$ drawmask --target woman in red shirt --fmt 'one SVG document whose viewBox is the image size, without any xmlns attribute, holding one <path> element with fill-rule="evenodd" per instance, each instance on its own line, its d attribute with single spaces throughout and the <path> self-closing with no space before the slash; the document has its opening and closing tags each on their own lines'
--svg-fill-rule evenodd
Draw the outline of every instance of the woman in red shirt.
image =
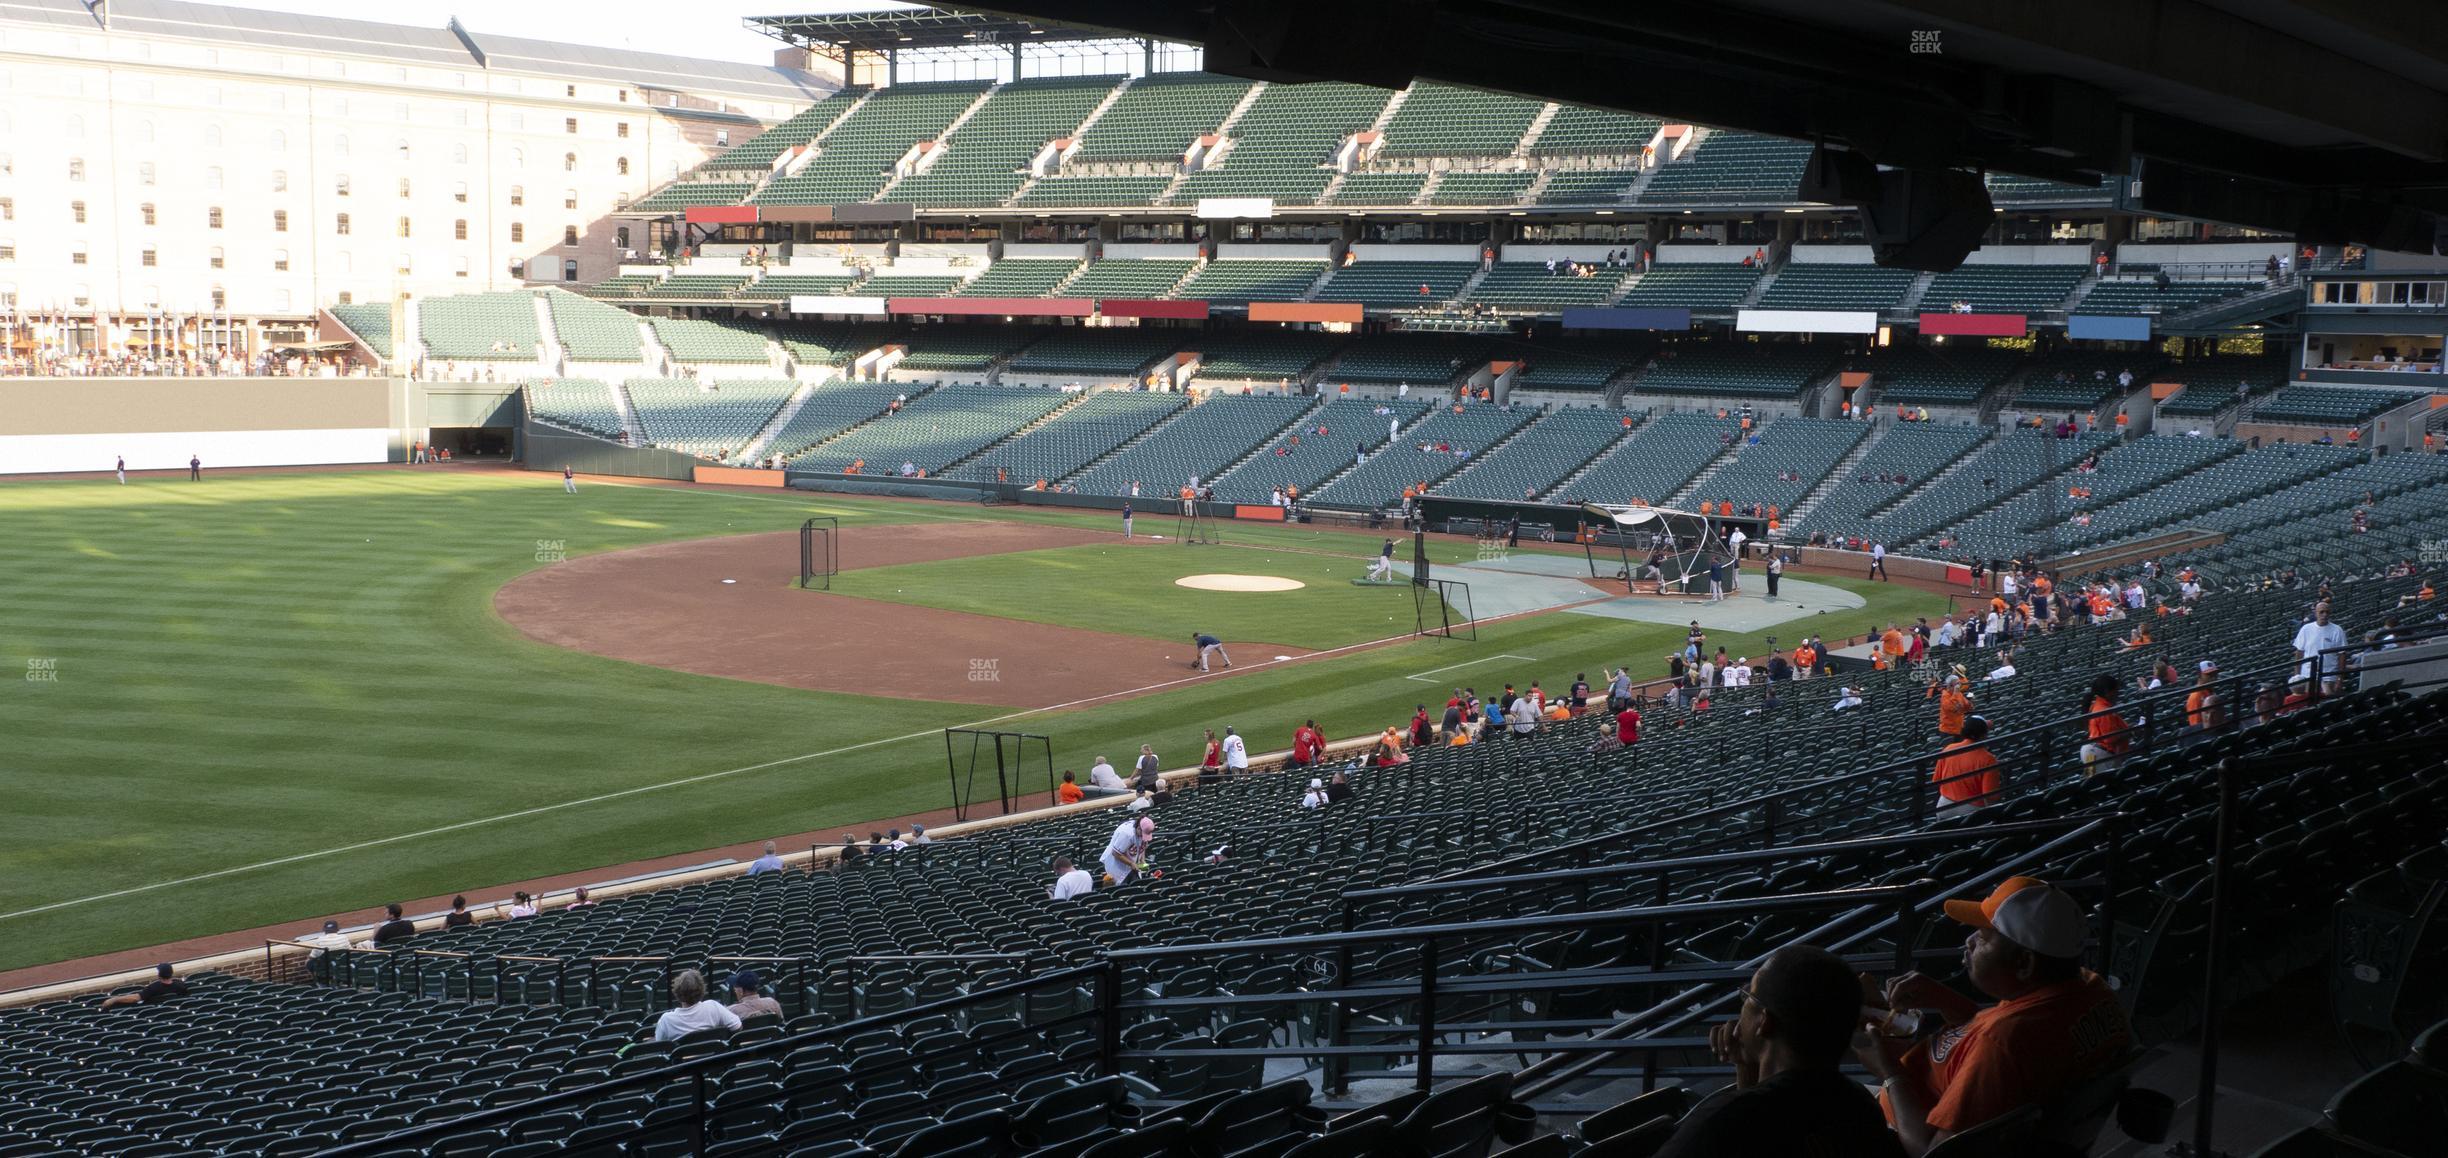
<svg viewBox="0 0 2448 1158">
<path fill-rule="evenodd" d="M 1202 783 L 1210 782 L 1220 777 L 1223 766 L 1223 758 L 1221 745 L 1213 730 L 1209 729 L 1205 731 L 1206 743 L 1200 769 L 1200 775 Z"/>
</svg>

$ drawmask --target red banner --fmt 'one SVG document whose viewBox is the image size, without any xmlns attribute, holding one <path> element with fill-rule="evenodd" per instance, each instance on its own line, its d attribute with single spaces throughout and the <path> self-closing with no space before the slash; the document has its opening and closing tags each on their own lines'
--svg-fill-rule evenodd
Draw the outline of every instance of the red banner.
<svg viewBox="0 0 2448 1158">
<path fill-rule="evenodd" d="M 1209 317 L 1209 304 L 1202 300 L 1116 299 L 1102 299 L 1098 301 L 1098 312 L 1106 316 L 1199 320 Z"/>
<path fill-rule="evenodd" d="M 1281 522 L 1285 521 L 1285 508 L 1270 505 L 1235 505 L 1233 517 L 1238 520 L 1272 521 Z"/>
<path fill-rule="evenodd" d="M 684 221 L 694 224 L 718 224 L 753 223 L 759 220 L 756 206 L 740 205 L 736 206 L 697 206 L 686 208 L 684 215 Z"/>
<path fill-rule="evenodd" d="M 2029 331 L 2026 315 L 1942 313 L 1923 312 L 1919 316 L 1919 329 L 1925 335 L 1997 337 L 2020 337 Z"/>
</svg>

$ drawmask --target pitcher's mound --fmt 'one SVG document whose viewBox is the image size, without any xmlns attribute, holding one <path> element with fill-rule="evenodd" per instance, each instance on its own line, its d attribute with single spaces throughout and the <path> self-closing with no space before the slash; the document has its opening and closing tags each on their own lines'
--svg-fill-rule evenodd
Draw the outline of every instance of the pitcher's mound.
<svg viewBox="0 0 2448 1158">
<path fill-rule="evenodd" d="M 1235 592 L 1271 592 L 1297 590 L 1306 586 L 1302 581 L 1272 576 L 1228 574 L 1200 574 L 1187 576 L 1175 580 L 1176 585 L 1194 589 Z"/>
</svg>

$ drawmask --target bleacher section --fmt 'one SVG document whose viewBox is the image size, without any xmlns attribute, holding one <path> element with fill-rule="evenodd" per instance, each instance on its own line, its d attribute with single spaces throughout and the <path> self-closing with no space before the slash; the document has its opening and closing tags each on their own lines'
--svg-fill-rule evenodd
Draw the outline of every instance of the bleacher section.
<svg viewBox="0 0 2448 1158">
<path fill-rule="evenodd" d="M 1549 411 L 1508 442 L 1485 455 L 1474 455 L 1454 476 L 1433 488 L 1434 493 L 1455 498 L 1520 501 L 1543 493 L 1626 435 L 1638 417 L 1626 411 L 1597 407 L 1573 407 Z"/>
<path fill-rule="evenodd" d="M 1524 355 L 1527 364 L 1513 382 L 1516 390 L 1600 391 L 1618 374 L 1647 360 L 1655 352 L 1651 343 L 1635 341 L 1544 342 L 1528 349 Z"/>
<path fill-rule="evenodd" d="M 1040 426 L 986 452 L 954 474 L 983 481 L 1000 479 L 1025 487 L 1041 480 L 1055 483 L 1179 411 L 1188 402 L 1185 395 L 1128 390 L 1103 390 L 1092 394 Z"/>
<path fill-rule="evenodd" d="M 989 86 L 982 80 L 899 84 L 879 91 L 827 135 L 815 159 L 792 175 L 776 177 L 752 199 L 756 204 L 835 204 L 863 201 L 873 196 L 889 179 L 892 167 L 916 144 L 936 137 Z"/>
<path fill-rule="evenodd" d="M 1824 535 L 1837 542 L 1871 538 L 1878 532 L 1870 513 L 1891 504 L 1953 462 L 1971 453 L 1988 435 L 1987 427 L 1936 423 L 1899 423 L 1890 425 L 1847 475 L 1828 480 L 1826 492 L 1789 533 L 1806 537 Z"/>
<path fill-rule="evenodd" d="M 1466 155 L 1502 155 L 1511 153 L 1542 108 L 1544 102 L 1456 86 L 1422 82 L 1412 85 L 1403 103 L 1385 123 L 1381 157 L 1444 157 Z"/>
<path fill-rule="evenodd" d="M 768 274 L 752 284 L 740 289 L 738 297 L 762 301 L 787 302 L 793 295 L 822 296 L 836 296 L 848 293 L 864 274 L 831 275 Z"/>
<path fill-rule="evenodd" d="M 1728 462 L 1702 484 L 1696 498 L 1709 501 L 1728 501 L 1741 510 L 1753 503 L 1787 512 L 1869 433 L 1868 423 L 1784 416 L 1755 429 L 1756 445 L 1748 439 L 1740 440 Z"/>
<path fill-rule="evenodd" d="M 1528 151 L 1533 155 L 1636 155 L 1655 138 L 1663 123 L 1658 117 L 1566 104 L 1560 106 Z"/>
<path fill-rule="evenodd" d="M 1833 370 L 1836 354 L 1827 347 L 1778 343 L 1724 348 L 1684 346 L 1662 354 L 1657 362 L 1634 382 L 1634 392 L 1645 395 L 1705 395 L 1771 398 L 1791 398 Z"/>
<path fill-rule="evenodd" d="M 1079 146 L 1066 161 L 1066 167 L 1093 162 L 1132 162 L 1179 161 L 1199 136 L 1215 131 L 1253 83 L 1247 80 L 1197 72 L 1167 72 L 1137 78 L 1081 137 Z"/>
<path fill-rule="evenodd" d="M 1999 173 L 1987 174 L 1986 181 L 1993 202 L 2001 204 L 2038 205 L 2104 201 L 2113 197 L 2115 177 L 2102 178 L 2094 185 L 2076 185 Z"/>
<path fill-rule="evenodd" d="M 1021 208 L 1136 207 L 1153 203 L 1172 182 L 1173 177 L 1161 175 L 1064 176 L 1043 178 L 1029 185 L 1013 204 Z"/>
<path fill-rule="evenodd" d="M 517 291 L 427 297 L 418 303 L 420 337 L 430 359 L 452 361 L 534 361 L 539 357 L 541 340 L 532 293 Z"/>
<path fill-rule="evenodd" d="M 632 296 L 650 300 L 722 301 L 736 298 L 746 289 L 753 275 L 745 273 L 727 274 L 684 273 L 670 276 Z"/>
<path fill-rule="evenodd" d="M 779 336 L 787 356 L 804 367 L 845 367 L 860 355 L 882 344 L 893 333 L 889 327 L 869 324 L 841 324 L 826 326 L 803 326 L 784 330 Z"/>
<path fill-rule="evenodd" d="M 1411 385 L 1415 393 L 1426 387 L 1440 389 L 1464 373 L 1474 373 L 1488 364 L 1491 346 L 1482 339 L 1421 337 L 1362 338 L 1348 345 L 1327 374 L 1329 381 Z"/>
<path fill-rule="evenodd" d="M 1222 305 L 1238 305 L 1253 301 L 1298 301 L 1326 269 L 1324 260 L 1224 260 L 1210 261 L 1190 277 L 1173 295 L 1184 299 L 1205 300 Z"/>
<path fill-rule="evenodd" d="M 2419 396 L 2407 393 L 2331 386 L 2293 385 L 2280 390 L 2250 407 L 2249 415 L 2254 421 L 2300 423 L 2341 426 L 2359 424 Z"/>
<path fill-rule="evenodd" d="M 630 274 L 619 275 L 583 288 L 581 292 L 589 297 L 610 298 L 631 298 L 640 296 L 658 284 L 664 278 L 661 273 Z"/>
<path fill-rule="evenodd" d="M 1538 411 L 1525 407 L 1501 407 L 1479 401 L 1436 407 L 1424 420 L 1403 430 L 1402 437 L 1371 456 L 1366 462 L 1319 490 L 1311 499 L 1316 505 L 1352 509 L 1399 508 L 1405 488 L 1417 484 L 1436 484 L 1538 416 Z"/>
<path fill-rule="evenodd" d="M 1133 482 L 1142 486 L 1142 498 L 1170 499 L 1189 478 L 1211 481 L 1215 474 L 1259 445 L 1312 405 L 1314 399 L 1293 395 L 1212 395 L 1071 482 L 1085 494 L 1128 495 Z"/>
<path fill-rule="evenodd" d="M 2160 412 L 2167 415 L 2207 417 L 2227 410 L 2244 397 L 2264 395 L 2279 388 L 2285 381 L 2285 366 L 2267 359 L 2235 357 L 2190 360 L 2159 375 L 2161 379 L 2181 382 L 2184 389 L 2160 403 Z"/>
<path fill-rule="evenodd" d="M 931 207 L 977 207 L 1002 205 L 1020 188 L 1028 162 L 1051 140 L 1069 135 L 1112 90 L 1118 78 L 1110 76 L 1028 78 L 999 87 L 978 110 L 943 142 L 943 155 L 922 172 L 903 179 L 880 198 L 888 202 L 908 202 Z"/>
<path fill-rule="evenodd" d="M 699 167 L 706 173 L 746 171 L 762 172 L 771 168 L 775 159 L 794 147 L 806 144 L 870 90 L 865 85 L 840 89 Z"/>
<path fill-rule="evenodd" d="M 1331 204 L 1342 206 L 1392 206 L 1407 205 L 1414 201 L 1428 180 L 1428 174 L 1416 171 L 1398 172 L 1361 171 L 1347 174 L 1328 199 Z"/>
<path fill-rule="evenodd" d="M 532 415 L 545 421 L 615 439 L 622 438 L 623 425 L 612 387 L 605 382 L 589 379 L 549 379 L 527 382 L 523 388 L 527 410 Z"/>
<path fill-rule="evenodd" d="M 658 342 L 670 352 L 675 361 L 685 363 L 761 364 L 769 361 L 767 339 L 762 332 L 746 325 L 707 320 L 660 317 L 649 320 Z"/>
<path fill-rule="evenodd" d="M 1943 347 L 1900 345 L 1877 351 L 1851 368 L 1872 372 L 1878 405 L 1883 409 L 1899 404 L 1974 406 L 1989 391 L 2004 382 L 2022 363 L 2020 352 L 1952 343 Z"/>
<path fill-rule="evenodd" d="M 897 396 L 919 392 L 907 384 L 836 381 L 817 385 L 769 441 L 766 453 L 788 460 L 796 459 L 811 447 L 858 424 L 883 415 Z"/>
<path fill-rule="evenodd" d="M 915 398 L 898 413 L 878 418 L 822 446 L 804 452 L 791 460 L 793 468 L 842 473 L 858 463 L 863 474 L 882 476 L 894 474 L 906 462 L 931 475 L 1046 415 L 1073 397 L 1060 391 L 948 384 Z"/>
<path fill-rule="evenodd" d="M 1368 129 L 1392 95 L 1385 90 L 1337 82 L 1305 84 L 1272 83 L 1256 97 L 1232 131 L 1233 144 L 1215 167 L 1188 174 L 1169 199 L 1170 204 L 1187 205 L 1208 197 L 1269 197 L 1281 204 L 1312 205 L 1332 175 L 1325 167 L 1335 147 L 1347 136 Z"/>
<path fill-rule="evenodd" d="M 1482 205 L 1505 206 L 1522 204 L 1538 174 L 1525 171 L 1501 171 L 1497 172 L 1447 172 L 1428 197 L 1431 205 Z"/>
<path fill-rule="evenodd" d="M 623 384 L 647 444 L 708 458 L 727 459 L 736 457 L 790 397 L 798 383 L 776 379 L 730 379 L 704 386 L 691 379 L 633 378 Z"/>
<path fill-rule="evenodd" d="M 1762 309 L 1801 310 L 1888 310 L 1900 306 L 1915 277 L 1914 271 L 1866 264 L 1795 264 L 1789 264 L 1773 276 L 1756 305 Z"/>
<path fill-rule="evenodd" d="M 578 295 L 556 290 L 545 292 L 558 342 L 570 361 L 638 363 L 644 355 L 638 315 Z"/>
<path fill-rule="evenodd" d="M 953 297 L 1049 297 L 1057 285 L 1082 263 L 1071 259 L 1005 259 L 994 263 L 954 291 Z"/>
<path fill-rule="evenodd" d="M 2138 439 L 2101 452 L 2096 469 L 2064 473 L 1935 535 L 1944 551 L 1997 559 L 2015 558 L 2042 545 L 2041 532 L 2053 526 L 2060 530 L 2060 541 L 2087 533 L 2088 512 L 2191 474 L 2241 450 L 2241 444 L 2228 439 L 2155 436 Z M 2078 488 L 2086 494 L 2081 498 L 2072 493 Z"/>
<path fill-rule="evenodd" d="M 1169 330 L 1061 330 L 1025 349 L 1014 358 L 1009 369 L 1021 372 L 1068 374 L 1127 375 L 1180 348 L 1190 335 Z"/>
<path fill-rule="evenodd" d="M 2072 308 L 2076 313 L 2112 315 L 2153 315 L 2177 313 L 2216 300 L 2257 292 L 2268 287 L 2266 283 L 2249 281 L 2173 281 L 2161 289 L 2153 280 L 2114 278 L 2099 282 Z"/>
<path fill-rule="evenodd" d="M 2319 477 L 2355 466 L 2365 457 L 2353 448 L 2310 445 L 2283 445 L 2244 451 L 2183 477 L 2173 485 L 2158 485 L 2112 502 L 2104 490 L 2082 505 L 2084 514 L 2071 525 L 2060 525 L 2061 542 L 2069 548 L 2101 544 L 2174 526 L 2194 526 L 2198 518 L 2269 495 L 2283 493 Z M 2229 440 L 2204 438 L 2142 439 L 2142 446 L 2168 441 L 2188 443 L 2225 443 Z"/>
<path fill-rule="evenodd" d="M 1794 201 L 1812 146 L 1806 142 L 1714 129 L 1680 160 L 1662 165 L 1642 194 L 1642 202 L 1666 204 L 1719 203 L 1785 203 Z"/>
<path fill-rule="evenodd" d="M 2087 433 L 2063 440 L 2031 430 L 2017 430 L 1998 436 L 1970 458 L 1962 460 L 1960 467 L 1880 516 L 1866 539 L 1882 540 L 1891 545 L 1917 541 L 2001 501 L 2044 478 L 2062 475 L 2093 453 L 2114 445 L 2115 435 L 2103 432 Z"/>
<path fill-rule="evenodd" d="M 1026 345 L 1038 332 L 1022 327 L 989 324 L 985 325 L 933 325 L 914 328 L 903 341 L 907 351 L 895 370 L 985 374 L 995 362 Z"/>
<path fill-rule="evenodd" d="M 387 359 L 393 356 L 393 348 L 390 309 L 388 303 L 367 302 L 363 303 L 342 303 L 329 306 L 332 316 L 363 341 L 379 356 Z"/>
<path fill-rule="evenodd" d="M 1539 203 L 1551 205 L 1601 205 L 1621 203 L 1639 176 L 1637 170 L 1562 170 L 1552 176 L 1538 199 Z"/>
<path fill-rule="evenodd" d="M 857 284 L 854 289 L 860 296 L 927 298 L 948 296 L 963 283 L 963 278 L 956 274 L 899 274 L 877 273 Z"/>
<path fill-rule="evenodd" d="M 1339 340 L 1333 335 L 1293 331 L 1242 335 L 1209 334 L 1185 343 L 1199 352 L 1202 358 L 1193 378 L 1198 381 L 1250 379 L 1265 381 L 1298 378 L 1334 352 Z"/>
<path fill-rule="evenodd" d="M 1751 291 L 1763 272 L 1756 267 L 1746 267 L 1738 263 L 1655 264 L 1637 279 L 1617 304 L 1626 307 L 1673 307 L 1726 310 L 1736 307 Z"/>
<path fill-rule="evenodd" d="M 1380 309 L 1431 308 L 1451 301 L 1478 266 L 1472 262 L 1381 260 L 1359 260 L 1334 271 L 1316 294 L 1316 301 L 1356 303 Z"/>
<path fill-rule="evenodd" d="M 1551 493 L 1567 501 L 1618 504 L 1638 501 L 1658 505 L 1690 481 L 1700 470 L 1726 450 L 1739 427 L 1733 422 L 1695 413 L 1671 413 L 1653 418 L 1601 459 L 1576 482 L 1562 484 Z"/>
<path fill-rule="evenodd" d="M 1154 298 L 1164 295 L 1195 266 L 1196 261 L 1185 259 L 1106 259 L 1092 262 L 1062 291 L 1065 296 L 1077 298 Z"/>
<path fill-rule="evenodd" d="M 1339 399 L 1327 402 L 1246 461 L 1214 481 L 1215 498 L 1221 502 L 1265 504 L 1278 487 L 1296 487 L 1304 498 L 1336 472 L 1356 464 L 1356 449 L 1364 448 L 1372 454 L 1389 441 L 1389 420 L 1407 425 L 1429 406 L 1422 399 L 1384 400 Z M 1375 413 L 1380 408 L 1390 411 L 1385 416 Z"/>
<path fill-rule="evenodd" d="M 2037 265 L 1966 264 L 1936 275 L 1922 298 L 1920 308 L 1926 312 L 1946 312 L 1954 302 L 1964 302 L 1975 312 L 2034 313 L 2060 310 L 2088 272 L 2086 265 L 2060 263 Z"/>
<path fill-rule="evenodd" d="M 684 180 L 670 184 L 627 207 L 634 212 L 675 212 L 698 206 L 737 205 L 755 189 L 755 181 Z"/>
<path fill-rule="evenodd" d="M 1566 273 L 1560 264 L 1552 274 L 1542 262 L 1495 262 L 1479 285 L 1471 289 L 1464 300 L 1502 310 L 1537 311 L 1604 305 L 1621 287 L 1632 271 L 1627 269 L 1599 266 L 1587 277 Z"/>
</svg>

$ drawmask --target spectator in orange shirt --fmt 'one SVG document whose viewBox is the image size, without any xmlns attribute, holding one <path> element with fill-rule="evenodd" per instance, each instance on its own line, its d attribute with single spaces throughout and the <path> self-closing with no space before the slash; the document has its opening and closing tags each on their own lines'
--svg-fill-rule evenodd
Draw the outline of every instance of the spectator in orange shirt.
<svg viewBox="0 0 2448 1158">
<path fill-rule="evenodd" d="M 1991 802 L 2002 787 L 2002 778 L 1996 758 L 1982 745 L 1990 729 L 1986 718 L 1970 715 L 1964 720 L 1959 739 L 1947 745 L 1933 765 L 1933 780 L 1942 799 L 1941 814 L 1981 807 Z"/>
<path fill-rule="evenodd" d="M 2006 879 L 1987 899 L 1946 901 L 1946 915 L 1974 930 L 1965 941 L 1965 971 L 1976 988 L 1999 1001 L 1984 1008 L 1918 972 L 1892 978 L 1879 993 L 1865 975 L 1865 1001 L 1893 1012 L 1933 1010 L 1947 1025 L 1935 1035 L 1915 1040 L 1890 1036 L 1898 1020 L 1891 1014 L 1876 1021 L 1871 1039 L 1857 1042 L 1857 1057 L 1882 1083 L 1882 1100 L 1907 1154 L 1918 1156 L 1949 1138 L 2027 1106 L 2052 1103 L 2074 1087 L 2122 1064 L 2134 1047 L 2133 1033 L 2120 1002 L 2102 978 L 2080 966 L 2087 925 L 2082 908 L 2070 895 L 2031 877 Z"/>
<path fill-rule="evenodd" d="M 2226 711 L 2223 699 L 2216 693 L 2215 685 L 2220 670 L 2214 660 L 2204 660 L 2199 662 L 2196 686 L 2187 694 L 2185 732 L 2190 733 L 2222 730 L 2226 724 Z"/>
<path fill-rule="evenodd" d="M 1961 738 L 1973 707 L 1973 698 L 1964 690 L 1966 677 L 1958 664 L 1956 670 L 1947 676 L 1938 693 L 1938 731 L 1951 739 Z"/>
<path fill-rule="evenodd" d="M 2118 678 L 2104 674 L 2096 677 L 2090 691 L 2087 711 L 2091 714 L 2087 724 L 2088 741 L 2081 749 L 2085 778 L 2103 771 L 2113 771 L 2120 766 L 2130 747 L 2130 723 L 2114 709 L 2121 694 Z"/>
<path fill-rule="evenodd" d="M 1075 774 L 1067 769 L 1062 775 L 1062 779 L 1056 793 L 1059 804 L 1075 804 L 1084 800 L 1085 794 L 1076 782 Z"/>
<path fill-rule="evenodd" d="M 1880 651 L 1891 667 L 1901 662 L 1909 649 L 1904 634 L 1896 624 L 1891 623 L 1882 635 L 1880 642 Z"/>
<path fill-rule="evenodd" d="M 1796 647 L 1793 656 L 1796 678 L 1801 679 L 1813 678 L 1818 658 L 1818 652 L 1806 642 Z"/>
</svg>

